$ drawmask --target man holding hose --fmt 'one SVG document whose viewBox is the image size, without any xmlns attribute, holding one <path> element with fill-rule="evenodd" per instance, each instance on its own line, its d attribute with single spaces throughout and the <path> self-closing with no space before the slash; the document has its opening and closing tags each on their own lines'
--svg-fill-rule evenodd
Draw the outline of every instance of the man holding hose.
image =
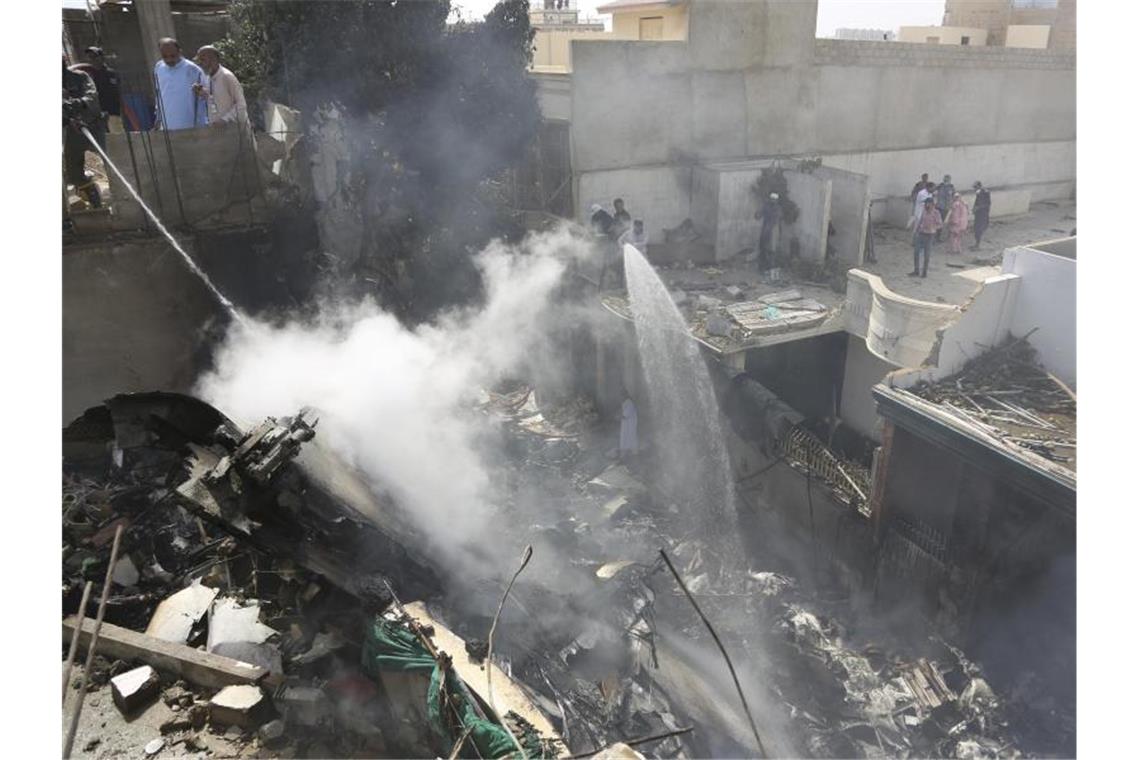
<svg viewBox="0 0 1140 760">
<path fill-rule="evenodd" d="M 66 183 L 75 186 L 77 193 L 86 198 L 92 207 L 100 207 L 101 199 L 98 188 L 93 179 L 88 176 L 85 169 L 85 156 L 90 144 L 81 130 L 85 126 L 97 140 L 101 139 L 104 129 L 96 84 L 87 73 L 70 69 L 64 56 L 63 61 L 63 103 L 64 163 Z"/>
</svg>

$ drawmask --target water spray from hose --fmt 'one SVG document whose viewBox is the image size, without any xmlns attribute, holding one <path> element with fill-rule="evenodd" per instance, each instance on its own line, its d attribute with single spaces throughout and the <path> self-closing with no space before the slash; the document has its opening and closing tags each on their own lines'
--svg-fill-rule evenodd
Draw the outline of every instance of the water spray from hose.
<svg viewBox="0 0 1140 760">
<path fill-rule="evenodd" d="M 80 127 L 81 131 L 102 158 L 106 166 L 111 169 L 143 209 L 146 214 L 179 254 L 190 269 L 205 285 L 215 298 L 237 323 L 247 326 L 247 320 L 236 307 L 214 284 L 210 278 L 184 249 L 162 223 L 114 163 L 110 159 L 86 127 Z"/>
</svg>

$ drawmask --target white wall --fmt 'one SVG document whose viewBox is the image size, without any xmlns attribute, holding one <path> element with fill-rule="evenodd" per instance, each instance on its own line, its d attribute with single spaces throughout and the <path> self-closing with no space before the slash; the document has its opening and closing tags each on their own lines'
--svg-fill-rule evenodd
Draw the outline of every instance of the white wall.
<svg viewBox="0 0 1140 760">
<path fill-rule="evenodd" d="M 650 243 L 664 242 L 663 230 L 668 227 L 674 227 L 690 216 L 689 195 L 692 171 L 686 167 L 654 167 L 592 173 L 577 177 L 577 202 L 580 220 L 588 222 L 590 205 L 597 203 L 611 213 L 613 198 L 622 198 L 632 218 L 643 219 Z"/>
<path fill-rule="evenodd" d="M 830 218 L 837 232 L 832 242 L 836 249 L 837 259 L 848 266 L 862 265 L 865 244 L 868 208 L 871 199 L 870 182 L 867 176 L 822 165 L 813 171 L 813 176 L 827 179 L 831 182 Z"/>
<path fill-rule="evenodd" d="M 788 238 L 795 237 L 799 242 L 799 256 L 808 261 L 823 261 L 825 257 L 828 223 L 830 217 L 831 181 L 809 174 L 792 171 L 785 171 L 784 175 L 788 188 L 788 196 L 798 207 L 798 216 Z M 781 249 L 786 251 L 787 247 L 785 241 L 781 239 Z"/>
<path fill-rule="evenodd" d="M 843 422 L 860 433 L 876 441 L 881 439 L 878 423 L 877 406 L 871 395 L 871 387 L 881 382 L 888 373 L 895 371 L 898 367 L 880 359 L 869 351 L 864 340 L 849 334 L 848 341 L 840 413 Z"/>
<path fill-rule="evenodd" d="M 1012 334 L 1019 337 L 1034 331 L 1028 340 L 1037 351 L 1042 365 L 1066 383 L 1075 386 L 1077 379 L 1076 354 L 1076 260 L 1038 251 L 1029 246 L 1005 250 L 1003 261 L 1003 272 L 1017 275 L 1023 280 L 1020 294 L 1010 327 Z"/>
</svg>

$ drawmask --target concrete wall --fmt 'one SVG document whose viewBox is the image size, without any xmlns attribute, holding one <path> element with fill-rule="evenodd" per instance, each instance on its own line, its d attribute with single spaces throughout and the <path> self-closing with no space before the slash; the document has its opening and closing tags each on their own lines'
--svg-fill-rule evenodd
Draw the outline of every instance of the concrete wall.
<svg viewBox="0 0 1140 760">
<path fill-rule="evenodd" d="M 589 188 L 593 173 L 699 165 L 708 161 L 781 156 L 822 156 L 830 166 L 870 175 L 873 195 L 906 195 L 920 172 L 950 172 L 964 184 L 978 177 L 989 185 L 1040 188 L 1040 198 L 1071 193 L 1075 175 L 1075 56 L 1051 51 L 814 39 L 816 3 L 770 1 L 747 3 L 692 2 L 688 42 L 573 41 L 572 144 L 576 181 Z M 664 205 L 685 206 L 689 199 L 677 199 Z"/>
<path fill-rule="evenodd" d="M 1019 299 L 1009 328 L 1015 336 L 1023 336 L 1035 330 L 1028 340 L 1038 352 L 1040 362 L 1045 368 L 1070 385 L 1075 385 L 1077 378 L 1076 355 L 1076 259 L 1038 251 L 1028 246 L 1005 250 L 1002 272 L 1019 276 L 1023 280 Z"/>
<path fill-rule="evenodd" d="M 898 41 L 905 43 L 915 43 L 932 44 L 932 37 L 940 45 L 983 46 L 987 44 L 988 33 L 986 29 L 973 27 L 937 26 L 903 26 L 899 28 Z M 962 43 L 962 38 L 968 38 L 968 43 Z"/>
<path fill-rule="evenodd" d="M 612 209 L 612 199 L 622 197 L 631 217 L 642 219 L 651 244 L 664 242 L 663 229 L 677 225 L 690 215 L 690 190 L 693 169 L 682 166 L 661 166 L 651 168 L 623 170 L 589 174 L 579 178 L 576 202 L 580 219 L 588 220 L 590 204 L 597 203 L 608 209 Z"/>
<path fill-rule="evenodd" d="M 137 188 L 147 205 L 170 227 L 185 226 L 200 228 L 257 223 L 263 219 L 259 167 L 252 136 L 247 127 L 235 123 L 217 127 L 107 135 L 107 153 L 129 182 Z M 143 211 L 114 173 L 110 172 L 112 227 L 121 230 L 143 228 L 146 222 Z"/>
<path fill-rule="evenodd" d="M 1006 31 L 1005 47 L 1010 47 L 1043 49 L 1048 48 L 1051 28 L 1049 25 L 1010 25 Z"/>
<path fill-rule="evenodd" d="M 788 234 L 781 239 L 781 249 L 786 250 L 792 238 L 798 241 L 799 249 L 799 256 L 808 261 L 823 261 L 826 254 L 827 233 L 830 216 L 831 192 L 831 181 L 811 174 L 787 171 L 783 174 L 787 182 L 788 196 L 798 207 L 799 212 L 796 220 Z"/>
<path fill-rule="evenodd" d="M 881 432 L 879 428 L 877 408 L 871 394 L 871 387 L 881 382 L 887 374 L 898 369 L 894 365 L 884 361 L 870 352 L 864 340 L 849 334 L 846 356 L 840 410 L 841 419 L 851 428 L 877 442 L 881 440 Z"/>
<path fill-rule="evenodd" d="M 668 7 L 655 7 L 647 9 L 632 9 L 624 11 L 614 11 L 612 15 L 612 27 L 614 36 L 621 39 L 640 40 L 639 32 L 642 19 L 653 18 L 662 18 L 663 26 L 663 40 L 685 40 L 688 35 L 688 7 L 684 3 Z"/>
<path fill-rule="evenodd" d="M 565 73 L 531 71 L 529 75 L 536 83 L 537 87 L 536 92 L 542 117 L 546 120 L 570 121 L 571 116 L 571 86 L 570 77 Z"/>
<path fill-rule="evenodd" d="M 813 176 L 829 180 L 831 188 L 830 218 L 836 232 L 830 243 L 835 247 L 838 260 L 848 266 L 857 266 L 863 263 L 869 205 L 872 197 L 869 177 L 864 175 L 823 166 L 813 170 Z"/>
<path fill-rule="evenodd" d="M 117 393 L 156 390 L 188 392 L 195 379 L 198 362 L 206 348 L 206 324 L 221 316 L 220 308 L 165 241 L 154 239 L 145 241 L 68 247 L 62 258 L 62 304 L 63 418 L 66 423 L 88 408 Z"/>
</svg>

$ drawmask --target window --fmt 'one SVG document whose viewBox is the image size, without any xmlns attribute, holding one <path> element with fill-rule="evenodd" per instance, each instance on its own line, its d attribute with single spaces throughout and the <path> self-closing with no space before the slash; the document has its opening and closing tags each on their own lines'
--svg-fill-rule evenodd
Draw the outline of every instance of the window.
<svg viewBox="0 0 1140 760">
<path fill-rule="evenodd" d="M 664 36 L 664 17 L 644 17 L 639 19 L 639 40 L 662 40 Z"/>
<path fill-rule="evenodd" d="M 960 44 L 964 46 L 968 46 L 970 43 L 970 37 L 968 36 L 962 36 L 961 39 Z"/>
<path fill-rule="evenodd" d="M 1057 7 L 1057 0 L 1011 0 L 1011 4 L 1013 8 L 1026 9 L 1036 8 L 1037 9 L 1052 9 Z"/>
<path fill-rule="evenodd" d="M 924 41 L 929 44 L 938 44 L 940 40 L 938 36 L 927 36 Z"/>
</svg>

